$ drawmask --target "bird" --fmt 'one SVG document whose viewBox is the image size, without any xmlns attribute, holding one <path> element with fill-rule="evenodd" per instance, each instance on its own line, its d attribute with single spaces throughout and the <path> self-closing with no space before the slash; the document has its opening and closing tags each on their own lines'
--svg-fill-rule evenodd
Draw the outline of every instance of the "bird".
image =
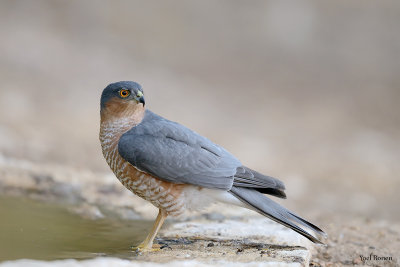
<svg viewBox="0 0 400 267">
<path fill-rule="evenodd" d="M 323 230 L 275 202 L 267 195 L 280 198 L 286 198 L 284 183 L 276 178 L 262 174 L 243 165 L 238 159 L 225 149 L 179 123 L 168 120 L 146 108 L 143 89 L 141 85 L 132 81 L 120 81 L 108 85 L 102 92 L 100 102 L 100 128 L 99 137 L 104 158 L 115 175 L 124 186 L 138 196 L 152 203 L 159 211 L 153 226 L 144 241 L 134 248 L 140 251 L 152 251 L 157 250 L 157 244 L 153 245 L 155 237 L 168 216 L 180 216 L 187 211 L 195 211 L 200 210 L 213 203 L 225 203 L 253 210 L 268 218 L 293 230 L 315 243 L 323 244 L 321 240 L 326 236 Z"/>
</svg>

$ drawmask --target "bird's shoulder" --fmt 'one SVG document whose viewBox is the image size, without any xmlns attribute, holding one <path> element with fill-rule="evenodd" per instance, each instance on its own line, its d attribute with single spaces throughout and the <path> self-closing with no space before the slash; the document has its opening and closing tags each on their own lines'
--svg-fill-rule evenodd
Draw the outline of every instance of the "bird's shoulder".
<svg viewBox="0 0 400 267">
<path fill-rule="evenodd" d="M 148 145 L 152 147 L 158 144 L 172 149 L 171 153 L 182 152 L 179 149 L 190 148 L 196 149 L 190 151 L 205 151 L 221 159 L 228 160 L 235 165 L 240 165 L 240 161 L 224 148 L 216 144 L 207 138 L 184 126 L 176 122 L 167 119 L 147 109 L 141 123 L 132 128 L 121 136 L 119 144 L 120 150 L 142 150 Z"/>
<path fill-rule="evenodd" d="M 167 119 L 147 109 L 142 121 L 137 125 L 133 127 L 122 136 L 123 137 L 132 139 L 132 137 L 139 136 L 144 137 L 146 136 L 154 138 L 168 139 L 172 139 L 173 141 L 186 143 L 188 145 L 193 146 L 197 145 L 204 146 L 208 149 L 215 150 L 214 152 L 218 152 L 222 148 L 215 144 L 211 141 L 205 137 L 190 129 L 176 122 Z"/>
</svg>

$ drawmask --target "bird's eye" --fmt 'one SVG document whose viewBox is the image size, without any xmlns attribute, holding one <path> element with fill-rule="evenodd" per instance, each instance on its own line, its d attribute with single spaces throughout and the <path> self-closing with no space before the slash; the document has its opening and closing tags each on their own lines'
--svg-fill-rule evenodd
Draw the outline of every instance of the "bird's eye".
<svg viewBox="0 0 400 267">
<path fill-rule="evenodd" d="M 130 91 L 125 89 L 123 89 L 119 91 L 119 93 L 122 98 L 125 98 L 129 96 L 130 95 Z"/>
</svg>

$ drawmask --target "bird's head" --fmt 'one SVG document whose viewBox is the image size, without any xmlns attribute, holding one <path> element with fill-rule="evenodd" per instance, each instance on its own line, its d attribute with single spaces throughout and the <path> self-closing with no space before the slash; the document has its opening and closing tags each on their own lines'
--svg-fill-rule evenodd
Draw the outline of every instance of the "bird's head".
<svg viewBox="0 0 400 267">
<path fill-rule="evenodd" d="M 115 83 L 109 84 L 103 91 L 101 96 L 100 109 L 101 116 L 102 120 L 109 118 L 119 118 L 128 117 L 132 116 L 136 114 L 143 114 L 144 110 L 145 102 L 143 92 L 141 85 L 135 82 L 131 81 L 121 81 Z"/>
</svg>

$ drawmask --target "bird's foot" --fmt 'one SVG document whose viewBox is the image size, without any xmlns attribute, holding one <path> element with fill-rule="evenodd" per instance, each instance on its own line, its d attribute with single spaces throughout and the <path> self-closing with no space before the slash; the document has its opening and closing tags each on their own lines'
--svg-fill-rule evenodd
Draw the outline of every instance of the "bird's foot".
<svg viewBox="0 0 400 267">
<path fill-rule="evenodd" d="M 161 248 L 162 247 L 158 244 L 153 244 L 151 247 L 150 245 L 141 243 L 141 244 L 137 245 L 139 246 L 132 247 L 132 250 L 136 252 L 155 252 L 160 250 Z"/>
</svg>

